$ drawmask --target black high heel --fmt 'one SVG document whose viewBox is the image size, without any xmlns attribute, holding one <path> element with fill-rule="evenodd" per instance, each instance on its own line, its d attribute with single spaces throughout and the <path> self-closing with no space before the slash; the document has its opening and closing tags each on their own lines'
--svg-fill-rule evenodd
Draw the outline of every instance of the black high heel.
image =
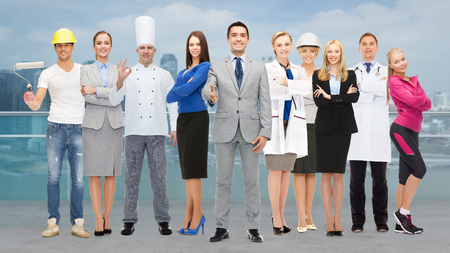
<svg viewBox="0 0 450 253">
<path fill-rule="evenodd" d="M 102 231 L 96 231 L 95 229 L 94 234 L 96 236 L 103 236 L 105 234 L 103 229 Z M 103 226 L 104 228 L 104 224 L 103 222 Z M 103 220 L 104 222 L 104 217 Z"/>
<path fill-rule="evenodd" d="M 326 236 L 335 236 L 335 231 L 334 230 L 332 231 L 326 231 Z M 327 229 L 327 226 L 326 227 Z"/>
<path fill-rule="evenodd" d="M 281 235 L 284 231 L 284 227 L 282 227 L 278 228 L 273 226 L 273 230 L 274 234 L 277 235 Z M 272 224 L 273 225 L 273 215 L 271 216 Z"/>
<path fill-rule="evenodd" d="M 106 229 L 104 228 L 105 226 L 105 220 L 103 216 L 103 222 L 104 220 L 103 226 L 104 230 L 103 229 L 104 234 L 111 234 L 112 233 L 112 229 L 110 228 L 111 229 Z"/>
<path fill-rule="evenodd" d="M 283 233 L 289 233 L 291 230 L 292 229 L 288 226 L 283 226 Z"/>
<path fill-rule="evenodd" d="M 344 234 L 342 223 L 341 222 L 342 231 L 334 231 L 334 235 L 337 236 L 343 236 Z"/>
</svg>

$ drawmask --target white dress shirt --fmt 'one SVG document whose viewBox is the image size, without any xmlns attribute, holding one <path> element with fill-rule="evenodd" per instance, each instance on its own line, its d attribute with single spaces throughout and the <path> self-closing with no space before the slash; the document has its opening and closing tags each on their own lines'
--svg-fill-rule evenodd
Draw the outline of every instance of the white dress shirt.
<svg viewBox="0 0 450 253">
<path fill-rule="evenodd" d="M 125 108 L 125 135 L 158 135 L 167 136 L 169 131 L 167 121 L 166 106 L 169 110 L 171 131 L 176 131 L 176 121 L 178 116 L 176 103 L 169 104 L 165 101 L 168 93 L 172 88 L 174 84 L 173 79 L 169 72 L 159 67 L 152 63 L 147 68 L 139 63 L 131 68 L 132 72 L 125 80 L 122 88 L 118 91 L 115 87 L 110 94 L 109 98 L 111 103 L 115 105 L 119 104 L 126 95 Z"/>
</svg>

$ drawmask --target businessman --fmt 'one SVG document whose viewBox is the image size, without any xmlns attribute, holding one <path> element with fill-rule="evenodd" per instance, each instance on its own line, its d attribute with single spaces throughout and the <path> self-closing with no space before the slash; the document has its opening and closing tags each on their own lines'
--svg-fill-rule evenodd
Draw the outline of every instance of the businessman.
<svg viewBox="0 0 450 253">
<path fill-rule="evenodd" d="M 254 60 L 246 55 L 245 50 L 249 42 L 249 34 L 246 25 L 238 21 L 228 26 L 227 41 L 231 49 L 230 55 L 219 61 L 212 63 L 207 82 L 202 91 L 202 97 L 212 106 L 217 103 L 217 109 L 214 120 L 212 134 L 212 140 L 215 144 L 217 169 L 215 205 L 216 231 L 209 242 L 217 242 L 229 237 L 231 186 L 236 148 L 239 148 L 242 166 L 245 194 L 246 225 L 248 238 L 254 242 L 263 242 L 263 237 L 259 234 L 260 218 L 260 200 L 259 169 L 260 153 L 271 136 L 271 104 L 267 74 L 264 64 Z"/>
</svg>

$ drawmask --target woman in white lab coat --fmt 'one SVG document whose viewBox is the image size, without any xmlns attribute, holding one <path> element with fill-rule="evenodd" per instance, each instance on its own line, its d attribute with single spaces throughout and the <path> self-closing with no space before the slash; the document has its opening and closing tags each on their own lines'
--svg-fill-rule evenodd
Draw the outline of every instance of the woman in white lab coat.
<svg viewBox="0 0 450 253">
<path fill-rule="evenodd" d="M 311 90 L 311 83 L 307 81 L 305 70 L 297 65 L 291 64 L 288 58 L 292 45 L 292 38 L 286 31 L 278 31 L 272 38 L 272 47 L 277 57 L 275 61 L 265 64 L 268 74 L 270 89 L 272 112 L 272 138 L 267 143 L 264 149 L 266 160 L 266 168 L 270 170 L 268 180 L 269 195 L 272 207 L 272 216 L 273 230 L 274 234 L 279 235 L 290 232 L 291 228 L 287 226 L 284 217 L 284 208 L 289 185 L 290 173 L 293 169 L 294 164 L 297 157 L 302 157 L 307 155 L 307 139 L 305 114 L 302 96 L 308 94 Z"/>
</svg>

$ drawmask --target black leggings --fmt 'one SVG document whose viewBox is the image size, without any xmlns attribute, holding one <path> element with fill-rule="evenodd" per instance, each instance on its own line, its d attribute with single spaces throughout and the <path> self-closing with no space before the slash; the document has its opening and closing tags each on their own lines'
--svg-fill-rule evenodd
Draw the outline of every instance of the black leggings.
<svg viewBox="0 0 450 253">
<path fill-rule="evenodd" d="M 419 133 L 395 123 L 392 123 L 390 130 L 390 137 L 399 152 L 399 184 L 405 185 L 408 178 L 411 174 L 417 178 L 422 179 L 426 172 L 426 166 L 419 150 Z"/>
</svg>

